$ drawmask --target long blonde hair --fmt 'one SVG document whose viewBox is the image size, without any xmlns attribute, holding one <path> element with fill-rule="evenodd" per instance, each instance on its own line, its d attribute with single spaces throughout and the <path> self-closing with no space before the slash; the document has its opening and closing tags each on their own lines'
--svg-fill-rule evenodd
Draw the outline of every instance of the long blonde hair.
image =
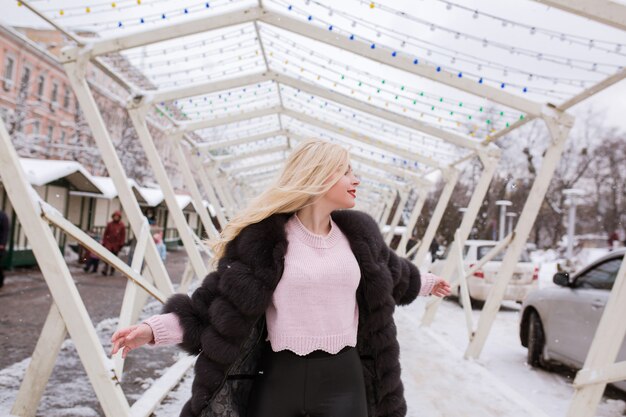
<svg viewBox="0 0 626 417">
<path fill-rule="evenodd" d="M 348 168 L 349 160 L 348 150 L 340 145 L 319 139 L 309 139 L 299 144 L 289 156 L 280 174 L 272 185 L 249 203 L 247 207 L 229 221 L 220 234 L 219 238 L 207 241 L 215 255 L 211 263 L 216 264 L 224 254 L 227 244 L 237 237 L 246 226 L 259 222 L 276 213 L 291 213 L 312 204 L 324 195 L 341 177 Z"/>
</svg>

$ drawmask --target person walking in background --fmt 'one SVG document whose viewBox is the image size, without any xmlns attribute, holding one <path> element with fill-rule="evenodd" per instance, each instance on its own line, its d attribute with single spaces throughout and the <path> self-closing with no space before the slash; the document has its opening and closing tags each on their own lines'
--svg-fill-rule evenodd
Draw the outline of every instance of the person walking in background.
<svg viewBox="0 0 626 417">
<path fill-rule="evenodd" d="M 89 272 L 90 268 L 92 273 L 97 272 L 100 260 L 97 254 L 96 254 L 87 248 L 85 248 L 86 251 L 85 256 L 85 260 L 86 258 L 84 269 L 83 267 L 84 272 Z M 88 235 L 96 241 L 96 242 L 100 243 L 101 240 L 99 236 L 95 227 L 94 227 Z"/>
<path fill-rule="evenodd" d="M 163 241 L 163 233 L 161 232 L 157 232 L 153 234 L 153 238 L 159 254 L 163 262 L 165 262 L 167 253 L 166 246 Z"/>
<path fill-rule="evenodd" d="M 609 235 L 608 240 L 608 245 L 609 251 L 612 251 L 614 248 L 614 242 L 617 242 L 619 246 L 619 238 L 618 231 L 616 230 Z"/>
<path fill-rule="evenodd" d="M 9 222 L 8 217 L 4 211 L 0 210 L 0 288 L 2 288 L 4 284 L 4 276 L 3 261 L 4 255 L 8 241 L 9 233 Z"/>
<path fill-rule="evenodd" d="M 439 242 L 439 238 L 438 236 L 434 238 L 433 239 L 429 248 L 429 251 L 431 255 L 431 262 L 435 261 L 440 247 Z"/>
<path fill-rule="evenodd" d="M 102 245 L 116 256 L 124 245 L 126 237 L 126 227 L 124 223 L 121 219 L 121 213 L 119 210 L 112 213 L 112 220 L 106 226 L 102 240 Z M 102 275 L 113 275 L 114 269 L 105 262 L 105 265 L 102 271 Z"/>
<path fill-rule="evenodd" d="M 449 295 L 449 283 L 433 274 L 423 274 L 407 259 L 398 257 L 385 243 L 377 223 L 369 214 L 354 209 L 359 180 L 350 167 L 348 149 L 324 140 L 309 140 L 299 145 L 291 154 L 278 180 L 225 226 L 220 238 L 211 242 L 217 269 L 209 274 L 191 296 L 180 293 L 169 298 L 161 315 L 153 316 L 141 324 L 120 329 L 112 335 L 113 353 L 121 350 L 123 358 L 133 349 L 148 343 L 163 345 L 178 343 L 186 352 L 197 356 L 191 398 L 182 409 L 180 417 L 214 416 L 289 417 L 304 415 L 327 417 L 405 416 L 407 411 L 400 374 L 399 348 L 393 314 L 396 305 L 408 305 L 419 295 Z"/>
</svg>

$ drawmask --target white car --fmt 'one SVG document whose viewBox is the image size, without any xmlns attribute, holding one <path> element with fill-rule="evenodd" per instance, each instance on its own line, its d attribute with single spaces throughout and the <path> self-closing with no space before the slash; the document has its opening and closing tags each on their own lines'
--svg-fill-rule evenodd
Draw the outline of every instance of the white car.
<svg viewBox="0 0 626 417">
<path fill-rule="evenodd" d="M 538 287 L 538 266 L 532 263 L 526 250 L 523 250 L 512 277 L 506 289 L 504 300 L 510 300 L 522 303 L 530 291 Z M 503 251 L 485 264 L 471 276 L 467 278 L 470 299 L 473 307 L 482 307 L 493 285 L 496 281 L 498 272 L 501 267 L 503 257 L 505 252 Z M 467 271 L 494 248 L 499 242 L 486 240 L 467 240 L 464 247 L 464 263 Z M 438 260 L 433 263 L 432 271 L 436 274 L 441 271 L 444 261 Z M 452 287 L 452 295 L 458 297 L 460 304 L 459 289 L 459 284 Z"/>
</svg>

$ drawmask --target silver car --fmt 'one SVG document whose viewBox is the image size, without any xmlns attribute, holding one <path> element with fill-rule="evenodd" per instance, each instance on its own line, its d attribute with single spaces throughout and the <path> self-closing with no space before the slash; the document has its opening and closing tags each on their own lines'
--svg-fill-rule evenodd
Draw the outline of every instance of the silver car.
<svg viewBox="0 0 626 417">
<path fill-rule="evenodd" d="M 531 366 L 549 368 L 551 363 L 559 363 L 571 368 L 579 369 L 583 366 L 613 285 L 625 254 L 626 249 L 621 248 L 602 257 L 570 277 L 567 273 L 559 272 L 552 278 L 557 287 L 545 288 L 531 292 L 522 305 L 520 327 L 520 336 L 522 345 L 528 348 L 527 361 Z M 626 343 L 622 343 L 618 356 L 617 361 L 626 360 Z M 621 390 L 626 391 L 626 380 L 613 384 Z"/>
</svg>

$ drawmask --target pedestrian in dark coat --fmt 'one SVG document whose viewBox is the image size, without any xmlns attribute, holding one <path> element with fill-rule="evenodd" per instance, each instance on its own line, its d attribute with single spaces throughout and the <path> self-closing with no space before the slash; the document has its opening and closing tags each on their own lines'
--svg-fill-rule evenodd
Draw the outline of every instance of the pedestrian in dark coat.
<svg viewBox="0 0 626 417">
<path fill-rule="evenodd" d="M 314 139 L 301 144 L 291 155 L 277 184 L 259 197 L 239 216 L 232 219 L 213 248 L 219 265 L 190 296 L 178 294 L 168 300 L 161 315 L 151 317 L 142 324 L 119 330 L 112 337 L 114 353 L 121 349 L 123 357 L 131 350 L 150 342 L 158 345 L 177 343 L 190 354 L 198 355 L 191 397 L 180 412 L 183 417 L 285 417 L 312 415 L 323 417 L 403 417 L 407 412 L 400 375 L 399 348 L 393 316 L 395 306 L 409 304 L 420 294 L 448 295 L 450 287 L 444 280 L 431 274 L 421 275 L 413 263 L 399 257 L 385 244 L 376 222 L 367 213 L 345 209 L 353 207 L 359 182 L 350 168 L 347 151 L 338 145 Z M 354 317 L 354 333 L 348 325 L 348 337 L 335 344 L 335 323 Z M 315 331 L 331 329 L 319 339 L 302 330 Z M 344 274 L 352 276 L 357 280 L 342 280 Z M 332 275 L 333 268 L 348 271 Z"/>
<path fill-rule="evenodd" d="M 9 235 L 9 222 L 8 217 L 4 211 L 0 210 L 0 289 L 4 284 L 4 279 L 3 258 L 7 248 L 8 239 Z"/>
<path fill-rule="evenodd" d="M 109 222 L 106 227 L 102 239 L 102 245 L 116 256 L 124 245 L 126 237 L 126 227 L 124 223 L 121 219 L 121 213 L 119 210 L 112 213 L 112 221 Z M 114 269 L 105 262 L 102 274 L 106 276 L 110 269 L 110 275 L 113 275 Z"/>
</svg>

